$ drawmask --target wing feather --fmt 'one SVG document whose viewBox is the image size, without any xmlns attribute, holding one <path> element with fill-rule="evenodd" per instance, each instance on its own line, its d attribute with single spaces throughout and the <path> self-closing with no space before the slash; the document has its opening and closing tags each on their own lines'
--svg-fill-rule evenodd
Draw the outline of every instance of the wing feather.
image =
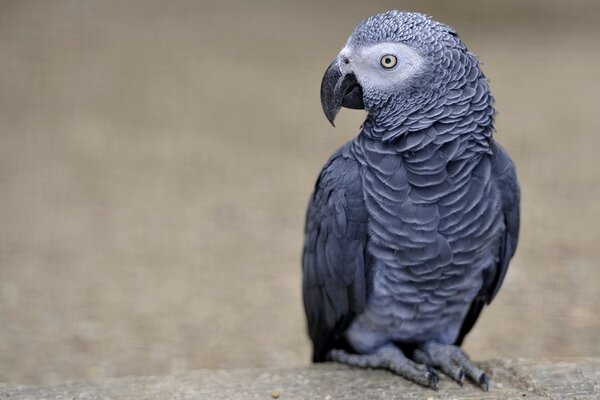
<svg viewBox="0 0 600 400">
<path fill-rule="evenodd" d="M 479 294 L 472 303 L 461 328 L 459 335 L 455 343 L 460 345 L 477 320 L 484 306 L 491 303 L 499 290 L 506 275 L 510 261 L 515 253 L 519 237 L 520 221 L 520 190 L 514 165 L 506 152 L 498 143 L 493 143 L 494 154 L 492 174 L 493 183 L 501 195 L 502 208 L 503 230 L 499 241 L 498 260 L 496 266 L 484 280 L 484 284 Z"/>
<path fill-rule="evenodd" d="M 313 342 L 313 361 L 317 362 L 324 361 L 327 353 L 335 344 L 354 316 L 364 310 L 367 287 L 367 269 L 365 261 L 365 250 L 367 238 L 367 216 L 364 203 L 359 163 L 341 149 L 329 161 L 321 172 L 308 208 L 305 231 L 305 242 L 303 254 L 303 298 L 310 336 Z"/>
</svg>

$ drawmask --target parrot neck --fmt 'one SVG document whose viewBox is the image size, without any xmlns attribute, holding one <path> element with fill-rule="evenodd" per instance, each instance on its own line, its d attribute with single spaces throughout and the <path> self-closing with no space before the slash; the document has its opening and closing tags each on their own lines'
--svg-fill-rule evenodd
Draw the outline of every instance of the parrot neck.
<svg viewBox="0 0 600 400">
<path fill-rule="evenodd" d="M 452 134 L 465 134 L 477 130 L 493 131 L 493 126 L 495 111 L 493 107 L 493 98 L 490 94 L 486 78 L 474 60 L 471 68 L 459 78 L 453 78 L 447 77 L 448 81 L 443 83 L 443 91 L 439 92 L 433 91 L 425 93 L 415 92 L 408 90 L 404 92 L 380 101 L 371 108 L 362 128 L 362 133 L 370 138 L 381 140 L 385 142 L 393 142 L 412 133 L 439 127 L 445 132 L 452 130 Z"/>
<path fill-rule="evenodd" d="M 480 160 L 492 154 L 492 139 L 494 110 L 489 99 L 482 106 L 466 107 L 460 114 L 450 114 L 441 118 L 431 119 L 408 116 L 401 125 L 383 129 L 376 119 L 368 118 L 363 125 L 361 134 L 351 142 L 351 150 L 356 158 L 372 176 L 385 183 L 386 190 L 394 189 L 407 196 L 411 189 L 420 196 L 418 201 L 435 203 L 438 199 L 433 194 L 460 186 L 470 177 L 469 172 L 478 165 Z M 398 165 L 403 165 L 403 172 L 398 172 Z"/>
<path fill-rule="evenodd" d="M 487 88 L 487 83 L 482 75 L 477 86 L 471 89 L 460 88 L 470 96 L 454 104 L 449 100 L 436 102 L 443 104 L 437 107 L 431 107 L 425 106 L 412 112 L 392 113 L 370 113 L 363 124 L 361 133 L 358 137 L 356 144 L 363 148 L 361 144 L 379 142 L 378 147 L 385 147 L 387 152 L 394 152 L 408 159 L 414 158 L 422 161 L 427 158 L 436 157 L 444 157 L 448 161 L 453 158 L 469 159 L 483 153 L 491 154 L 491 141 L 495 111 L 492 104 L 493 100 Z"/>
</svg>

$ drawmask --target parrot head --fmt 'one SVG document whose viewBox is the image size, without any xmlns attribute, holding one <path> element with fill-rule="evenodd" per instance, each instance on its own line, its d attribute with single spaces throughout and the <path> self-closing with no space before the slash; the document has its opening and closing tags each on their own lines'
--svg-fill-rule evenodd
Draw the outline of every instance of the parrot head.
<svg viewBox="0 0 600 400">
<path fill-rule="evenodd" d="M 371 117 L 389 119 L 389 115 L 399 115 L 404 111 L 417 109 L 431 103 L 442 96 L 451 88 L 449 84 L 455 75 L 465 73 L 465 64 L 473 62 L 474 56 L 468 52 L 451 27 L 435 21 L 423 14 L 394 11 L 391 11 L 369 17 L 356 27 L 344 47 L 327 69 L 321 84 L 321 103 L 327 119 L 333 124 L 336 116 L 342 107 L 357 109 L 365 109 Z"/>
</svg>

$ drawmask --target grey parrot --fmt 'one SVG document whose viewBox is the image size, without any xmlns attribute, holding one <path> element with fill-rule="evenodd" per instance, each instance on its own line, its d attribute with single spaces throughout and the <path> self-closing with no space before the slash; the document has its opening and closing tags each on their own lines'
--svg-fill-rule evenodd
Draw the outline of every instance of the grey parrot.
<svg viewBox="0 0 600 400">
<path fill-rule="evenodd" d="M 322 168 L 307 210 L 303 256 L 303 299 L 315 362 L 334 361 L 354 366 L 386 369 L 417 383 L 436 389 L 439 381 L 438 370 L 462 384 L 466 376 L 487 391 L 490 380 L 459 347 L 486 305 L 493 300 L 501 285 L 518 242 L 520 192 L 514 166 L 506 151 L 492 138 L 495 111 L 488 84 L 475 55 L 469 52 L 453 29 L 422 14 L 390 11 L 367 18 L 355 28 L 344 47 L 327 69 L 320 86 L 323 111 L 332 124 L 341 107 L 367 110 L 367 116 L 357 137 L 337 150 Z"/>
</svg>

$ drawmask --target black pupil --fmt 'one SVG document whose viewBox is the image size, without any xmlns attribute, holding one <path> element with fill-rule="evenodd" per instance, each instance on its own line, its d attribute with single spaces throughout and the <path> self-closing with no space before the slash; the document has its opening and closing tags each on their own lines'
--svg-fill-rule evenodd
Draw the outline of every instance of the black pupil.
<svg viewBox="0 0 600 400">
<path fill-rule="evenodd" d="M 390 58 L 386 58 L 385 60 L 386 64 L 390 64 L 391 63 L 391 59 Z"/>
</svg>

